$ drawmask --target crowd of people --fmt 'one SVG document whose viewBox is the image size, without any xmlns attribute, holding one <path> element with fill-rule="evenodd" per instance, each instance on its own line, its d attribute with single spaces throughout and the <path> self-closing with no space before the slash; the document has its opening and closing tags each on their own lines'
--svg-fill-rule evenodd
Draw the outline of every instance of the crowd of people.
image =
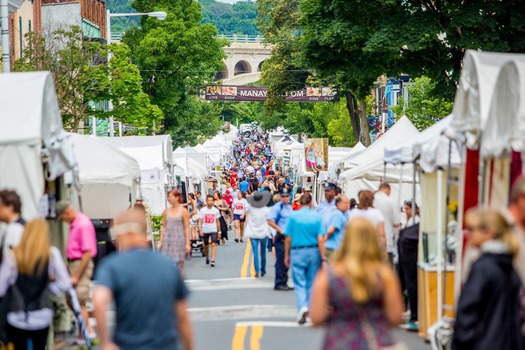
<svg viewBox="0 0 525 350">
<path fill-rule="evenodd" d="M 256 279 L 267 275 L 268 252 L 275 262 L 274 291 L 295 292 L 298 325 L 327 326 L 323 349 L 354 349 L 407 348 L 395 339 L 393 327 L 401 325 L 408 330 L 417 330 L 417 272 L 419 229 L 419 207 L 411 200 L 404 203 L 404 221 L 398 203 L 392 198 L 390 184 L 382 183 L 376 192 L 361 190 L 356 199 L 347 197 L 336 183 L 324 183 L 324 200 L 317 204 L 310 187 L 300 188 L 276 163 L 267 134 L 255 130 L 238 135 L 221 177 L 210 181 L 209 189 L 196 189 L 184 199 L 182 189 L 172 189 L 168 195 L 169 207 L 163 212 L 160 238 L 155 248 L 163 254 L 156 254 L 148 237 L 148 218 L 143 206 L 137 205 L 115 218 L 110 233 L 120 252 L 107 256 L 95 267 L 92 259 L 97 255 L 97 241 L 94 226 L 89 218 L 65 201 L 57 202 L 56 209 L 58 219 L 70 225 L 64 259 L 57 247 L 52 247 L 49 225 L 43 218 L 25 222 L 21 216 L 22 203 L 15 191 L 0 190 L 0 220 L 6 224 L 0 236 L 0 340 L 12 343 L 15 349 L 45 349 L 54 309 L 51 295 L 61 295 L 73 290 L 78 298 L 85 330 L 78 333 L 77 344 L 99 337 L 102 349 L 193 349 L 192 327 L 187 312 L 188 289 L 184 283 L 185 263 L 195 248 L 202 248 L 205 265 L 220 268 L 219 245 L 250 243 Z M 474 208 L 467 212 L 465 221 L 471 247 L 479 252 L 476 259 L 466 264 L 468 272 L 457 308 L 452 349 L 525 349 L 523 281 L 525 277 L 525 178 L 519 178 L 513 187 L 509 209 L 505 214 L 492 210 Z M 113 301 L 116 309 L 115 329 L 112 336 L 106 315 Z M 92 330 L 87 305 L 90 300 L 93 304 L 93 314 L 97 324 L 97 332 Z M 96 281 L 91 301 L 89 290 L 92 279 Z M 289 281 L 289 269 L 293 280 L 293 287 Z"/>
</svg>

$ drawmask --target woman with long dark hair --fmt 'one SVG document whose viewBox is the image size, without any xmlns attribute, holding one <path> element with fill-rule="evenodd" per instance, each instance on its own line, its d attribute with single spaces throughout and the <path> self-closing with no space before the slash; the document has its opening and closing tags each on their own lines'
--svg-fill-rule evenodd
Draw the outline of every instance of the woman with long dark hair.
<svg viewBox="0 0 525 350">
<path fill-rule="evenodd" d="M 213 195 L 214 201 L 214 206 L 220 211 L 221 215 L 220 219 L 221 231 L 221 240 L 223 245 L 225 244 L 225 240 L 228 240 L 228 229 L 227 218 L 229 210 L 229 207 L 227 203 L 222 197 L 220 192 L 216 191 Z"/>
</svg>

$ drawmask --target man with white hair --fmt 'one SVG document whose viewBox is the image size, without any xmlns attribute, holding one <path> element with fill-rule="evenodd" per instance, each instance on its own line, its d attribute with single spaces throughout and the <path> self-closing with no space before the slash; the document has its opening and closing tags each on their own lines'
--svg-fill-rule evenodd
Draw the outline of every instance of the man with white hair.
<svg viewBox="0 0 525 350">
<path fill-rule="evenodd" d="M 191 326 L 187 311 L 187 302 L 188 292 L 177 266 L 167 258 L 152 251 L 149 247 L 146 232 L 146 218 L 143 212 L 131 209 L 115 219 L 115 225 L 111 230 L 112 238 L 117 240 L 121 253 L 111 255 L 101 262 L 97 270 L 95 279 L 97 284 L 93 297 L 94 311 L 101 343 L 102 350 L 131 349 L 180 349 L 180 344 L 184 350 L 193 350 Z M 106 316 L 111 299 L 116 303 L 116 328 L 112 341 L 108 331 Z"/>
</svg>

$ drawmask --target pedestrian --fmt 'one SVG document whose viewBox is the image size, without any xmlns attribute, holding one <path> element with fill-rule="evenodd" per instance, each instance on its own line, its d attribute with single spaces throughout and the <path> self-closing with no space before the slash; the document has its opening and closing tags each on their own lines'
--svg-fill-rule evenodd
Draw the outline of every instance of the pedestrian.
<svg viewBox="0 0 525 350">
<path fill-rule="evenodd" d="M 513 230 L 519 239 L 520 245 L 520 249 L 514 260 L 514 266 L 518 274 L 523 285 L 525 285 L 525 176 L 520 176 L 513 184 L 510 196 L 509 215 L 513 222 Z M 522 300 L 522 310 L 525 310 L 525 297 Z M 525 337 L 525 326 L 524 328 L 524 339 Z"/>
<path fill-rule="evenodd" d="M 305 193 L 309 193 L 312 197 L 312 205 L 315 210 L 318 206 L 318 205 L 313 195 L 312 188 L 311 186 L 307 186 L 301 190 L 303 194 Z M 301 192 L 298 191 L 298 193 L 301 193 Z"/>
<path fill-rule="evenodd" d="M 215 191 L 213 195 L 214 201 L 214 205 L 219 211 L 221 215 L 220 220 L 221 230 L 222 234 L 221 236 L 221 240 L 219 240 L 219 245 L 222 239 L 222 244 L 225 244 L 225 240 L 229 239 L 228 238 L 228 227 L 227 220 L 229 209 L 230 209 L 228 205 L 225 200 L 223 200 L 221 195 L 220 192 Z"/>
<path fill-rule="evenodd" d="M 302 194 L 297 193 L 294 197 L 293 201 L 292 202 L 292 209 L 295 211 L 300 209 L 301 207 L 300 201 L 302 196 Z"/>
<path fill-rule="evenodd" d="M 203 198 L 202 200 L 202 195 L 200 191 L 196 191 L 195 193 L 198 209 L 201 209 L 205 204 Z"/>
<path fill-rule="evenodd" d="M 184 276 L 184 264 L 186 257 L 191 253 L 190 226 L 190 217 L 187 209 L 182 206 L 181 200 L 182 196 L 178 190 L 174 189 L 168 193 L 168 201 L 172 207 L 164 210 L 162 217 L 163 217 L 162 225 L 160 233 L 160 238 L 157 249 L 170 258 L 180 269 Z"/>
<path fill-rule="evenodd" d="M 458 302 L 452 345 L 453 350 L 495 349 L 508 350 L 523 350 L 524 346 L 521 332 L 520 295 L 522 285 L 518 275 L 513 267 L 512 261 L 518 252 L 520 244 L 518 239 L 503 215 L 493 210 L 471 209 L 466 216 L 466 230 L 470 235 L 469 244 L 480 250 L 482 254 L 473 265 Z"/>
<path fill-rule="evenodd" d="M 347 212 L 349 209 L 349 201 L 348 197 L 342 195 L 336 199 L 336 208 L 338 209 L 332 212 L 332 216 L 329 222 L 326 237 L 325 249 L 326 251 L 326 258 L 331 261 L 335 252 L 339 249 L 342 243 L 344 234 L 348 221 L 347 216 Z"/>
<path fill-rule="evenodd" d="M 87 216 L 81 212 L 74 209 L 68 202 L 64 200 L 57 202 L 55 210 L 59 220 L 70 224 L 68 239 L 66 245 L 67 268 L 71 277 L 71 282 L 76 292 L 81 308 L 82 315 L 87 326 L 90 338 L 97 338 L 89 321 L 89 316 L 86 305 L 89 300 L 89 287 L 93 274 L 94 266 L 93 259 L 97 253 L 97 243 L 95 229 L 93 224 Z M 82 335 L 79 329 L 77 344 L 83 344 Z"/>
<path fill-rule="evenodd" d="M 243 242 L 244 231 L 245 223 L 245 214 L 248 208 L 248 203 L 246 199 L 246 195 L 240 190 L 238 193 L 237 199 L 234 200 L 233 204 L 235 228 L 235 242 Z"/>
<path fill-rule="evenodd" d="M 193 346 L 191 326 L 187 311 L 187 302 L 188 292 L 178 268 L 165 256 L 156 254 L 147 248 L 145 217 L 137 211 L 129 211 L 115 218 L 112 233 L 121 248 L 121 252 L 110 256 L 101 262 L 96 274 L 96 285 L 93 295 L 94 314 L 100 336 L 101 350 L 130 349 L 179 349 L 192 350 Z M 116 319 L 114 335 L 110 336 L 106 318 L 111 301 L 115 301 Z"/>
<path fill-rule="evenodd" d="M 336 196 L 336 192 L 337 186 L 333 183 L 327 183 L 325 186 L 325 199 L 317 206 L 316 210 L 323 218 L 323 222 L 325 229 L 325 233 L 328 228 L 329 222 L 332 216 L 332 212 L 336 210 L 335 200 Z"/>
<path fill-rule="evenodd" d="M 212 248 L 211 255 L 211 266 L 215 267 L 216 252 L 216 248 L 222 235 L 220 221 L 221 216 L 219 210 L 214 207 L 214 200 L 212 196 L 208 196 L 206 200 L 206 206 L 200 210 L 199 231 L 204 241 L 204 249 L 206 260 L 206 265 L 210 264 L 209 246 L 211 243 Z"/>
<path fill-rule="evenodd" d="M 350 210 L 353 210 L 357 208 L 357 202 L 355 198 L 351 198 L 350 201 Z"/>
<path fill-rule="evenodd" d="M 275 250 L 276 259 L 275 270 L 275 277 L 274 290 L 283 291 L 289 291 L 294 289 L 288 286 L 288 267 L 285 263 L 285 256 L 284 235 L 287 224 L 288 218 L 292 211 L 292 207 L 289 203 L 290 197 L 290 193 L 285 189 L 280 195 L 280 201 L 271 207 L 271 211 L 268 217 L 268 225 L 276 231 L 273 241 L 273 245 Z"/>
<path fill-rule="evenodd" d="M 367 190 L 363 190 L 358 193 L 359 203 L 358 208 L 350 212 L 349 219 L 351 220 L 358 217 L 364 218 L 372 222 L 376 228 L 379 243 L 385 254 L 385 258 L 387 258 L 386 251 L 386 240 L 384 226 L 384 218 L 380 210 L 373 207 L 374 195 L 371 191 Z"/>
<path fill-rule="evenodd" d="M 14 295 L 18 295 L 20 303 L 13 302 L 9 307 L 6 330 L 8 349 L 24 350 L 29 348 L 27 343 L 31 342 L 33 350 L 46 350 L 49 328 L 53 318 L 53 307 L 50 293 L 57 295 L 63 294 L 72 288 L 71 282 L 60 252 L 57 248 L 51 246 L 51 236 L 48 223 L 41 218 L 28 222 L 18 245 L 4 257 L 4 261 L 0 270 L 0 298 L 4 297 L 11 287 Z M 11 300 L 6 297 L 5 302 Z"/>
<path fill-rule="evenodd" d="M 398 325 L 401 320 L 403 306 L 399 284 L 391 267 L 383 258 L 383 253 L 377 241 L 376 227 L 368 220 L 361 218 L 356 218 L 348 224 L 340 250 L 336 252 L 332 265 L 319 271 L 312 291 L 311 318 L 313 325 L 318 326 L 328 324 L 323 346 L 323 350 L 332 350 L 336 349 L 355 350 L 396 349 L 392 326 Z"/>
<path fill-rule="evenodd" d="M 21 208 L 22 206 L 20 198 L 15 191 L 7 190 L 0 190 L 0 222 L 6 223 L 4 230 L 0 232 L 0 267 L 4 259 L 11 250 L 17 246 L 23 234 L 25 221 L 21 218 Z"/>
<path fill-rule="evenodd" d="M 394 267 L 394 263 L 397 258 L 397 248 L 398 233 L 400 226 L 400 212 L 399 207 L 391 197 L 391 186 L 387 183 L 383 183 L 379 186 L 379 190 L 374 194 L 374 207 L 380 210 L 384 219 L 384 227 L 386 238 L 386 246 L 388 257 L 390 262 Z"/>
<path fill-rule="evenodd" d="M 323 223 L 323 217 L 311 209 L 311 197 L 308 193 L 301 197 L 301 209 L 290 214 L 287 223 L 284 233 L 285 237 L 285 265 L 291 268 L 295 288 L 296 304 L 298 313 L 297 322 L 301 325 L 307 323 L 309 310 L 311 288 L 317 272 L 321 266 L 322 262 L 326 262 L 325 250 L 324 245 L 326 232 Z"/>
<path fill-rule="evenodd" d="M 266 191 L 262 192 L 255 192 L 254 195 L 249 197 L 249 207 L 246 216 L 246 235 L 250 240 L 252 249 L 255 273 L 256 278 L 260 276 L 262 277 L 266 275 L 266 255 L 267 243 L 270 230 L 267 220 L 270 210 L 267 204 L 272 195 L 269 192 Z"/>
</svg>

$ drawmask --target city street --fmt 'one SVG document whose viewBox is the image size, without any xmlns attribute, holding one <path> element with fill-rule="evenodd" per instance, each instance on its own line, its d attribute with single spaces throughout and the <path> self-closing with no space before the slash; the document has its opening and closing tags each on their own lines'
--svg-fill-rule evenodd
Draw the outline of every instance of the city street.
<svg viewBox="0 0 525 350">
<path fill-rule="evenodd" d="M 213 349 L 222 350 L 230 349 L 234 350 L 309 349 L 321 349 L 324 331 L 321 329 L 299 326 L 295 321 L 296 316 L 294 292 L 273 291 L 274 270 L 273 266 L 274 258 L 268 253 L 267 275 L 262 278 L 251 278 L 253 271 L 251 252 L 247 243 L 235 243 L 230 237 L 225 246 L 219 246 L 217 252 L 216 267 L 210 267 L 198 253 L 186 265 L 187 283 L 191 291 L 190 312 L 193 324 L 195 341 L 197 350 Z M 431 349 L 416 333 L 409 333 L 401 329 L 396 331 L 399 340 L 404 342 L 413 350 Z"/>
</svg>

